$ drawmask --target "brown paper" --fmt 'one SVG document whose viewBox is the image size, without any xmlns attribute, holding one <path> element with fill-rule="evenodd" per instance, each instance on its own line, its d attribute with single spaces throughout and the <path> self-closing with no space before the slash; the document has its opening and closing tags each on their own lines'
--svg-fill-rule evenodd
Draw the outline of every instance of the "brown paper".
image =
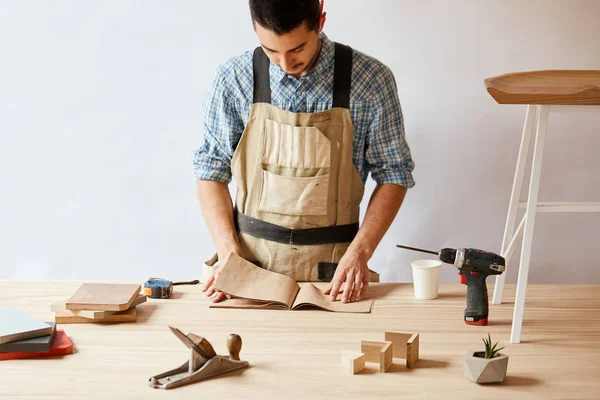
<svg viewBox="0 0 600 400">
<path fill-rule="evenodd" d="M 303 307 L 316 307 L 333 312 L 366 313 L 370 312 L 373 300 L 369 299 L 351 303 L 343 303 L 337 300 L 333 302 L 316 287 L 310 283 L 306 283 L 301 286 L 294 280 L 285 275 L 265 270 L 234 254 L 231 254 L 224 265 L 223 269 L 215 284 L 217 289 L 234 296 L 234 298 L 210 305 L 211 308 L 237 308 L 260 309 L 279 309 L 296 310 Z"/>
</svg>

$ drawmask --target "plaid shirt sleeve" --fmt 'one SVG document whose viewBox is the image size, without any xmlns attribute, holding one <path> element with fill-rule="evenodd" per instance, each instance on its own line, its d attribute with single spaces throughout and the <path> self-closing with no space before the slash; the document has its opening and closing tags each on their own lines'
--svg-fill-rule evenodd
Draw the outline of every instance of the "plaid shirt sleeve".
<svg viewBox="0 0 600 400">
<path fill-rule="evenodd" d="M 373 119 L 367 135 L 367 146 L 365 156 L 365 160 L 372 177 L 378 184 L 388 183 L 397 184 L 408 188 L 412 188 L 415 184 L 412 174 L 415 165 L 411 157 L 411 153 L 405 138 L 403 118 L 395 80 L 392 71 L 382 64 L 374 76 L 376 90 L 373 98 L 374 104 Z"/>
<path fill-rule="evenodd" d="M 200 147 L 193 153 L 194 175 L 198 180 L 211 180 L 229 184 L 232 178 L 231 167 L 231 162 L 234 151 L 234 147 L 244 130 L 243 121 L 229 93 L 227 85 L 228 74 L 232 73 L 232 69 L 222 65 L 216 72 L 211 85 L 207 93 L 202 106 L 203 128 L 203 137 Z"/>
</svg>

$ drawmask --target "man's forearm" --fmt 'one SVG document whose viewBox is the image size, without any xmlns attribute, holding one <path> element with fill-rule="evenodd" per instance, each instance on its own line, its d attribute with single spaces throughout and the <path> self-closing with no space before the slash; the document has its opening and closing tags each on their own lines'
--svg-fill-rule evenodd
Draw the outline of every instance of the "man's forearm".
<svg viewBox="0 0 600 400">
<path fill-rule="evenodd" d="M 383 184 L 376 187 L 370 199 L 364 220 L 355 238 L 347 250 L 357 255 L 366 260 L 370 259 L 379 243 L 389 228 L 402 204 L 407 191 L 405 187 L 394 184 Z"/>
<path fill-rule="evenodd" d="M 242 256 L 243 254 L 235 228 L 233 218 L 233 208 L 231 196 L 227 185 L 221 182 L 205 180 L 197 180 L 197 191 L 200 207 L 218 253 L 221 260 L 232 252 Z"/>
</svg>

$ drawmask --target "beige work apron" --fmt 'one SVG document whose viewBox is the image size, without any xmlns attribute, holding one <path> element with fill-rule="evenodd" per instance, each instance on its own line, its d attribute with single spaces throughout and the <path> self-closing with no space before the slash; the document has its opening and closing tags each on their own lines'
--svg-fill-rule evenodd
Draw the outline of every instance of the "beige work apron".
<svg viewBox="0 0 600 400">
<path fill-rule="evenodd" d="M 291 229 L 306 229 L 350 224 L 359 222 L 360 205 L 364 192 L 364 184 L 352 160 L 354 131 L 349 110 L 345 108 L 337 108 L 315 113 L 298 113 L 282 110 L 270 104 L 258 102 L 253 105 L 244 131 L 234 153 L 231 166 L 233 177 L 237 185 L 235 205 L 237 211 L 247 216 Z M 298 281 L 313 281 L 324 280 L 319 275 L 319 263 L 339 263 L 351 242 L 310 245 L 300 245 L 274 242 L 239 231 L 239 239 L 246 259 L 255 262 L 267 270 L 284 274 Z M 371 270 L 370 281 L 379 281 L 379 275 Z"/>
</svg>

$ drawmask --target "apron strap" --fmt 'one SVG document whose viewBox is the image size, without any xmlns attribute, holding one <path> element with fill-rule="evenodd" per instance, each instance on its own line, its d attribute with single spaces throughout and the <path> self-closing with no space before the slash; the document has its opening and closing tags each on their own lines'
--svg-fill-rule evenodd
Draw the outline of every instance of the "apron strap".
<svg viewBox="0 0 600 400">
<path fill-rule="evenodd" d="M 350 99 L 351 78 L 352 66 L 352 49 L 345 45 L 335 42 L 335 49 L 334 71 L 333 94 L 333 108 L 339 107 L 349 109 Z"/>
<path fill-rule="evenodd" d="M 351 84 L 352 62 L 352 49 L 345 45 L 335 42 L 335 49 L 333 95 L 333 107 L 349 109 Z M 254 80 L 253 103 L 271 103 L 271 93 L 269 72 L 270 60 L 260 45 L 254 50 L 253 57 L 253 72 Z"/>
<path fill-rule="evenodd" d="M 253 59 L 254 90 L 253 95 L 253 103 L 271 103 L 271 93 L 269 73 L 270 60 L 260 45 L 254 50 Z"/>
<path fill-rule="evenodd" d="M 338 263 L 319 262 L 318 265 L 318 278 L 316 278 L 320 281 L 329 282 L 333 279 Z"/>
</svg>

